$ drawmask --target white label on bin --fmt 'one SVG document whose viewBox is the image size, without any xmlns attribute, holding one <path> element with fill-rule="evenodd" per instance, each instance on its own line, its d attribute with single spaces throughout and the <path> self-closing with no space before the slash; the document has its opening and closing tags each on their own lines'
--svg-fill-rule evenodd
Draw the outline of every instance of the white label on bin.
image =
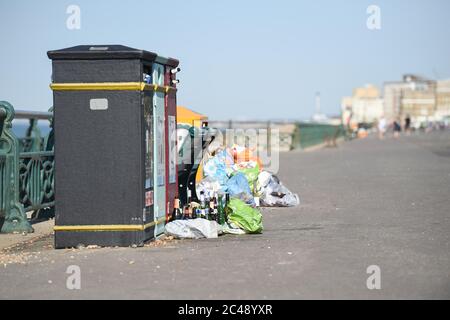
<svg viewBox="0 0 450 320">
<path fill-rule="evenodd" d="M 105 51 L 109 49 L 108 47 L 90 47 L 89 50 L 92 51 Z"/>
<path fill-rule="evenodd" d="M 104 98 L 102 99 L 90 99 L 90 109 L 93 110 L 107 110 L 108 108 L 108 100 Z"/>
</svg>

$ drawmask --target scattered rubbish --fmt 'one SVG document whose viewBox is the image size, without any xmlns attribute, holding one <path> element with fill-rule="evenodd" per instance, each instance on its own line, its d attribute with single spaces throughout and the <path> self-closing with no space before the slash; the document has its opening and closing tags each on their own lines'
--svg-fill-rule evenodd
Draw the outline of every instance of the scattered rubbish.
<svg viewBox="0 0 450 320">
<path fill-rule="evenodd" d="M 259 174 L 258 179 L 258 184 L 259 182 L 261 196 L 260 200 L 262 206 L 273 207 L 291 207 L 296 206 L 300 204 L 300 200 L 298 195 L 293 193 L 282 184 L 278 178 L 278 177 L 266 171 L 264 171 Z"/>
<path fill-rule="evenodd" d="M 219 141 L 215 140 L 206 147 L 199 171 L 195 190 L 198 202 L 194 202 L 192 195 L 193 190 L 187 189 L 187 202 L 182 204 L 178 199 L 174 206 L 174 211 L 169 218 L 170 223 L 166 224 L 166 234 L 178 238 L 188 238 L 192 239 L 205 238 L 217 238 L 219 234 L 233 234 L 238 235 L 259 233 L 263 232 L 262 215 L 258 207 L 290 207 L 300 205 L 299 195 L 293 193 L 282 184 L 278 177 L 269 172 L 262 170 L 263 166 L 261 160 L 253 154 L 251 149 L 235 145 L 230 148 L 222 146 Z"/>
<path fill-rule="evenodd" d="M 250 149 L 235 145 L 230 148 L 225 148 L 218 143 L 212 143 L 206 150 L 205 156 L 202 161 L 203 165 L 203 174 L 204 178 L 196 185 L 197 197 L 200 197 L 200 193 L 208 195 L 209 193 L 228 192 L 232 198 L 240 199 L 254 207 L 292 207 L 300 204 L 299 196 L 293 193 L 281 183 L 278 177 L 267 171 L 262 171 L 262 164 L 260 159 L 254 155 Z"/>
<path fill-rule="evenodd" d="M 222 151 L 214 157 L 208 160 L 205 164 L 203 168 L 204 174 L 207 177 L 212 178 L 219 183 L 220 186 L 224 186 L 228 181 L 227 166 L 232 160 L 226 152 Z"/>
<path fill-rule="evenodd" d="M 157 247 L 166 246 L 171 243 L 174 242 L 174 237 L 172 236 L 162 235 L 161 237 L 155 240 L 148 242 L 144 244 L 144 247 Z"/>
<path fill-rule="evenodd" d="M 240 199 L 248 204 L 255 205 L 255 204 L 251 190 L 248 181 L 246 177 L 243 173 L 238 172 L 229 179 L 227 183 L 227 190 L 231 197 L 234 198 Z"/>
<path fill-rule="evenodd" d="M 240 173 L 244 174 L 247 179 L 247 182 L 251 190 L 253 187 L 258 178 L 260 171 L 258 163 L 254 161 L 249 161 L 251 162 L 244 162 L 233 166 L 235 170 L 236 173 Z"/>
<path fill-rule="evenodd" d="M 246 234 L 246 232 L 233 222 L 228 222 L 224 224 L 222 228 L 223 233 L 226 234 L 242 235 Z"/>
<path fill-rule="evenodd" d="M 235 145 L 231 148 L 231 152 L 235 163 L 252 162 L 256 162 L 258 165 L 261 170 L 262 168 L 262 161 L 258 157 L 254 155 L 254 150 L 240 146 L 236 145 Z"/>
<path fill-rule="evenodd" d="M 222 188 L 220 182 L 213 177 L 211 176 L 207 176 L 207 177 L 203 179 L 197 184 L 196 189 L 198 198 L 200 198 L 201 191 L 205 194 L 208 194 L 212 192 L 214 193 L 218 193 Z"/>
<path fill-rule="evenodd" d="M 247 233 L 260 233 L 263 231 L 262 218 L 260 211 L 248 205 L 240 199 L 231 199 L 229 204 L 227 208 L 230 212 L 228 216 L 229 221 L 233 222 Z"/>
<path fill-rule="evenodd" d="M 143 75 L 143 81 L 148 84 L 151 84 L 152 80 L 150 75 L 145 73 Z"/>
<path fill-rule="evenodd" d="M 200 218 L 195 219 L 187 220 L 176 220 L 166 224 L 165 229 L 166 234 L 178 238 L 183 239 L 218 238 L 220 232 L 222 232 L 221 227 L 216 221 L 211 221 Z"/>
</svg>

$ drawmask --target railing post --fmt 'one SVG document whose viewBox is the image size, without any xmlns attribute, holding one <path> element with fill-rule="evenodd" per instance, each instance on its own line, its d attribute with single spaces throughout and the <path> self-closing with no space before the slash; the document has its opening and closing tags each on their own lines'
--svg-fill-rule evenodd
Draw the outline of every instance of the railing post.
<svg viewBox="0 0 450 320">
<path fill-rule="evenodd" d="M 3 121 L 3 129 L 0 138 L 0 184 L 1 188 L 0 201 L 0 216 L 3 220 L 0 220 L 0 233 L 17 233 L 24 232 L 29 233 L 34 231 L 28 220 L 23 206 L 20 202 L 19 191 L 19 141 L 12 131 L 12 122 L 14 118 L 14 109 L 12 105 L 7 102 L 0 101 L 0 114 L 6 115 Z"/>
<path fill-rule="evenodd" d="M 6 115 L 6 110 L 2 108 L 0 110 L 0 137 L 2 136 L 4 124 L 6 119 L 7 113 Z"/>
<path fill-rule="evenodd" d="M 41 181 L 44 192 L 44 198 L 48 201 L 54 202 L 54 156 L 50 157 L 52 158 L 47 158 L 43 163 L 43 173 L 40 174 L 40 176 L 43 181 Z M 49 120 L 50 124 L 50 130 L 44 140 L 42 151 L 54 151 L 54 120 L 52 116 Z M 52 206 L 35 211 L 33 215 L 33 219 L 49 219 L 55 217 L 55 208 L 53 204 Z M 53 113 L 53 106 L 47 111 Z"/>
<path fill-rule="evenodd" d="M 21 151 L 24 152 L 37 152 L 41 151 L 42 145 L 42 136 L 40 130 L 38 126 L 38 119 L 33 119 L 32 117 L 29 121 L 29 126 L 26 131 L 26 134 L 24 140 L 24 144 L 25 148 Z"/>
<path fill-rule="evenodd" d="M 44 139 L 44 143 L 43 148 L 44 151 L 53 151 L 54 149 L 54 119 L 52 116 L 49 120 L 50 124 L 50 131 Z M 53 113 L 54 109 L 52 106 L 51 108 L 49 108 L 48 112 Z"/>
</svg>

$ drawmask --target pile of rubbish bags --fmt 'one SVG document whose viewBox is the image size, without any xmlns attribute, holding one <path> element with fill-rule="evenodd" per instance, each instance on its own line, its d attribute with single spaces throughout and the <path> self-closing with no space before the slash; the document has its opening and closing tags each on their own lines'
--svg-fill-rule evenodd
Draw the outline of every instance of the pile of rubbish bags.
<svg viewBox="0 0 450 320">
<path fill-rule="evenodd" d="M 197 184 L 196 188 L 197 196 L 202 192 L 228 192 L 232 198 L 238 198 L 250 205 L 266 207 L 293 207 L 300 204 L 299 196 L 293 193 L 287 188 L 282 183 L 277 176 L 267 171 L 263 170 L 261 162 L 249 149 L 238 146 L 234 146 L 231 148 L 219 148 L 208 151 L 203 160 L 203 169 L 204 179 Z M 256 198 L 261 203 L 254 203 Z"/>
<path fill-rule="evenodd" d="M 222 234 L 234 234 L 238 235 L 247 234 L 255 234 L 262 233 L 263 229 L 262 218 L 261 212 L 257 209 L 250 206 L 238 199 L 231 199 L 227 207 L 227 221 L 222 225 L 216 222 L 200 218 L 189 220 L 176 220 L 165 225 L 165 233 L 176 238 L 193 239 L 206 238 L 210 239 L 215 238 Z"/>
<path fill-rule="evenodd" d="M 196 192 L 199 199 L 201 194 L 222 193 L 229 194 L 230 200 L 226 207 L 227 218 L 225 223 L 221 225 L 215 221 L 210 221 L 205 219 L 179 220 L 166 224 L 166 234 L 179 238 L 189 238 L 193 239 L 204 238 L 216 238 L 223 233 L 236 234 L 254 234 L 263 232 L 262 216 L 259 207 L 294 207 L 300 204 L 299 196 L 293 193 L 286 187 L 282 183 L 277 176 L 263 169 L 262 163 L 249 149 L 235 145 L 230 148 L 224 148 L 219 145 L 210 144 L 202 161 L 203 179 L 196 184 Z"/>
</svg>

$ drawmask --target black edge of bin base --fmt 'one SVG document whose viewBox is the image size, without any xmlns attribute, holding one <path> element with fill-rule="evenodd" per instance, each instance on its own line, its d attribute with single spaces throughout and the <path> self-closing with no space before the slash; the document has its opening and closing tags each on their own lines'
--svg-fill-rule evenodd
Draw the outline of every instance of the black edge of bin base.
<svg viewBox="0 0 450 320">
<path fill-rule="evenodd" d="M 143 231 L 55 231 L 55 249 L 74 248 L 81 246 L 86 246 L 93 245 L 103 247 L 117 247 L 143 246 L 145 242 L 153 238 L 154 226 Z"/>
</svg>

